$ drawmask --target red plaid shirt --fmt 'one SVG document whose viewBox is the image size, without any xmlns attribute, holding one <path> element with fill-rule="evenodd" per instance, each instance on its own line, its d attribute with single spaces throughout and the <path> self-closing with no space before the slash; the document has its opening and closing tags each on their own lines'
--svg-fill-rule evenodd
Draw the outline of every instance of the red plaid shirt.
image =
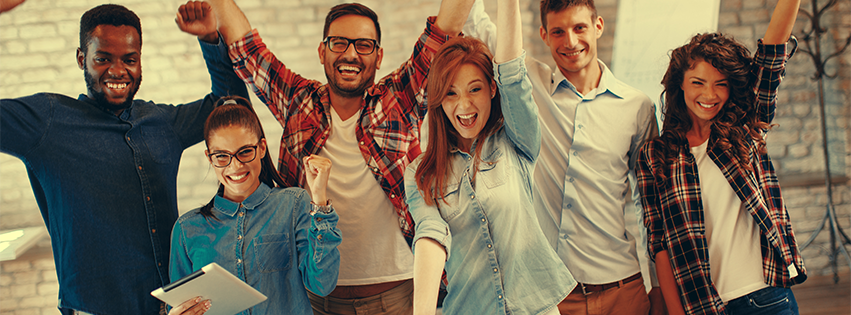
<svg viewBox="0 0 851 315">
<path fill-rule="evenodd" d="M 419 136 L 421 123 L 428 108 L 424 101 L 426 80 L 432 57 L 440 46 L 451 38 L 434 25 L 435 17 L 429 17 L 425 30 L 414 47 L 413 55 L 396 70 L 368 89 L 365 94 L 356 133 L 361 153 L 365 162 L 396 209 L 402 231 L 409 245 L 413 238 L 413 221 L 406 206 L 403 175 L 407 164 L 421 153 Z M 229 47 L 229 52 L 236 74 L 252 87 L 258 98 L 266 104 L 283 128 L 278 168 L 287 185 L 306 187 L 301 158 L 320 152 L 330 133 L 330 102 L 328 86 L 318 81 L 306 79 L 286 68 L 265 45 L 255 29 Z"/>
<path fill-rule="evenodd" d="M 648 229 L 648 247 L 654 260 L 657 252 L 667 250 L 686 314 L 726 314 L 725 306 L 711 280 L 707 240 L 705 235 L 704 214 L 697 166 L 687 144 L 681 149 L 676 161 L 668 169 L 661 170 L 669 180 L 657 183 L 656 170 L 652 163 L 654 151 L 662 149 L 652 141 L 648 141 L 639 152 L 637 172 L 638 184 L 645 212 L 645 225 Z M 803 282 L 807 277 L 802 258 L 799 252 L 772 163 L 768 155 L 758 153 L 754 142 L 750 141 L 751 166 L 754 170 L 750 172 L 737 166 L 729 153 L 715 146 L 715 136 L 710 136 L 708 155 L 720 169 L 740 199 L 759 227 L 765 280 L 770 286 L 786 287 Z M 770 123 L 774 117 L 776 102 L 776 91 L 785 72 L 786 51 L 784 45 L 763 45 L 760 40 L 751 73 L 751 82 L 758 80 L 754 86 L 758 113 L 763 121 Z M 793 265 L 798 275 L 793 278 L 789 269 Z"/>
</svg>

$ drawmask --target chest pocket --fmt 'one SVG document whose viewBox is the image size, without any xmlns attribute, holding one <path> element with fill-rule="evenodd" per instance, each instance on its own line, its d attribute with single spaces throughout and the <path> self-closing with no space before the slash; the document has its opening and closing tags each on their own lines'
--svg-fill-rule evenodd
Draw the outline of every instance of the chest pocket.
<svg viewBox="0 0 851 315">
<path fill-rule="evenodd" d="M 255 250 L 255 260 L 258 270 L 262 273 L 270 273 L 289 269 L 291 264 L 291 248 L 289 234 L 267 234 L 255 238 L 254 252 Z"/>
<path fill-rule="evenodd" d="M 445 186 L 444 196 L 444 200 L 437 200 L 437 206 L 444 221 L 448 222 L 459 215 L 463 207 L 459 205 L 460 199 L 459 184 L 457 180 L 453 183 Z"/>
<path fill-rule="evenodd" d="M 168 127 L 142 127 L 141 132 L 144 143 L 145 146 L 153 160 L 158 163 L 167 164 L 173 163 L 179 156 L 182 152 L 182 149 L 174 135 L 174 133 Z"/>
<path fill-rule="evenodd" d="M 508 162 L 503 160 L 502 150 L 494 150 L 491 154 L 480 162 L 478 166 L 478 173 L 476 176 L 476 180 L 485 184 L 488 189 L 492 189 L 506 183 L 506 170 Z"/>
</svg>

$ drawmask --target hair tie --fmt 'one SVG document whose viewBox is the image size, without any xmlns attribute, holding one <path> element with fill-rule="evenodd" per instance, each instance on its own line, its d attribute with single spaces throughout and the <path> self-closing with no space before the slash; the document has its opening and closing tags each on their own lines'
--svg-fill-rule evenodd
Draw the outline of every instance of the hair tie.
<svg viewBox="0 0 851 315">
<path fill-rule="evenodd" d="M 234 105 L 238 105 L 238 102 L 236 100 L 232 99 L 230 99 L 226 100 L 222 105 L 225 106 L 223 105 L 228 105 L 232 104 Z"/>
</svg>

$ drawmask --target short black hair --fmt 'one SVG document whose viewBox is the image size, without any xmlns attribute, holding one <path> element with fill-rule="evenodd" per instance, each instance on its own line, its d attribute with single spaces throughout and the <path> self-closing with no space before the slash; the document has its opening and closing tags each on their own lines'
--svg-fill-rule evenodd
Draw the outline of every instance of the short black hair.
<svg viewBox="0 0 851 315">
<path fill-rule="evenodd" d="M 326 17 L 323 32 L 323 39 L 328 36 L 329 29 L 331 23 L 342 16 L 351 15 L 357 15 L 367 17 L 373 21 L 377 36 L 376 40 L 379 44 L 381 41 L 381 32 L 377 14 L 371 9 L 359 3 L 344 3 L 332 7 Z"/>
<path fill-rule="evenodd" d="M 132 11 L 123 6 L 114 4 L 104 4 L 89 10 L 82 15 L 80 22 L 80 49 L 85 54 L 87 50 L 87 44 L 91 38 L 91 34 L 97 26 L 102 25 L 123 26 L 125 25 L 134 27 L 138 31 L 140 44 L 141 46 L 142 38 L 142 31 L 139 17 Z"/>
<path fill-rule="evenodd" d="M 594 0 L 542 0 L 540 4 L 541 18 L 542 25 L 546 31 L 547 29 L 547 14 L 551 12 L 560 12 L 564 10 L 578 6 L 585 6 L 592 12 L 592 21 L 596 20 L 598 16 Z"/>
</svg>

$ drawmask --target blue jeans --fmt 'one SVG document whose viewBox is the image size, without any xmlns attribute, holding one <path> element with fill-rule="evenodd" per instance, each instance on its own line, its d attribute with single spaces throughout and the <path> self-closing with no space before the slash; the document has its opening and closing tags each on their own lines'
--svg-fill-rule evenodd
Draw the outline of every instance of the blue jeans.
<svg viewBox="0 0 851 315">
<path fill-rule="evenodd" d="M 735 315 L 742 314 L 753 315 L 798 315 L 798 306 L 791 288 L 768 287 L 735 299 L 729 302 L 726 306 L 729 315 Z"/>
</svg>

